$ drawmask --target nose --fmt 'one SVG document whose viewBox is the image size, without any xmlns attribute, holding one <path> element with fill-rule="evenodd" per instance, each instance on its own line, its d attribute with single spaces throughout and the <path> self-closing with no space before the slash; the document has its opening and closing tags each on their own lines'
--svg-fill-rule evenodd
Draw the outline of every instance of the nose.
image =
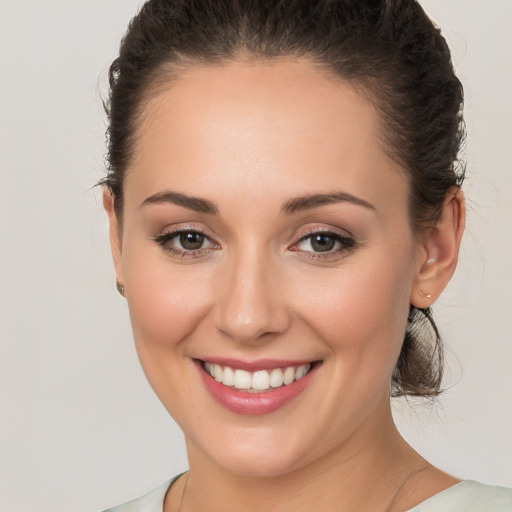
<svg viewBox="0 0 512 512">
<path fill-rule="evenodd" d="M 217 303 L 216 322 L 219 330 L 237 342 L 247 344 L 260 343 L 264 340 L 272 339 L 272 335 L 283 333 L 289 328 L 291 319 L 290 312 L 287 307 L 282 275 L 277 265 L 272 265 L 267 258 L 254 252 L 250 253 L 226 264 L 227 270 L 223 275 L 223 281 L 218 284 L 220 298 Z"/>
</svg>

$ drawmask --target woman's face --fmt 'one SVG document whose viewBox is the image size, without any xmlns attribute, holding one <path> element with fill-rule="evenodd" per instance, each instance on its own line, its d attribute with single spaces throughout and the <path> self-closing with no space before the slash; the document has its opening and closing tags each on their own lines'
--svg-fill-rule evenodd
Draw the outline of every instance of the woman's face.
<svg viewBox="0 0 512 512">
<path fill-rule="evenodd" d="M 281 475 L 339 451 L 348 443 L 369 442 L 389 416 L 389 380 L 401 347 L 420 254 L 408 219 L 408 186 L 406 178 L 385 152 L 376 115 L 370 104 L 347 85 L 333 82 L 302 61 L 280 61 L 191 68 L 147 104 L 138 128 L 134 159 L 125 182 L 125 205 L 120 247 L 113 243 L 118 276 L 125 286 L 138 354 L 151 386 L 185 433 L 191 459 L 213 463 L 237 473 L 255 475 Z"/>
</svg>

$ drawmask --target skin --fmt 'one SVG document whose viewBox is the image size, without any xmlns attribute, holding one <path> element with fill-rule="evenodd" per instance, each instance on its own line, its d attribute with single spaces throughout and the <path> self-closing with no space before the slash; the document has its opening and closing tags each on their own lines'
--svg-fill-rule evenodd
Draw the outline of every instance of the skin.
<svg viewBox="0 0 512 512">
<path fill-rule="evenodd" d="M 138 127 L 134 157 L 125 182 L 125 205 L 121 228 L 108 189 L 103 199 L 110 219 L 113 256 L 118 280 L 125 286 L 138 355 L 151 386 L 185 434 L 190 470 L 182 510 L 265 511 L 405 510 L 458 481 L 429 465 L 405 443 L 395 428 L 390 412 L 389 383 L 403 339 L 410 304 L 426 308 L 441 292 L 454 272 L 464 219 L 463 194 L 450 191 L 437 226 L 421 236 L 411 231 L 407 204 L 409 189 L 406 174 L 388 156 L 381 140 L 379 119 L 371 105 L 348 85 L 328 79 L 305 61 L 278 60 L 191 68 L 148 102 Z M 194 358 L 211 358 L 321 360 L 320 366 L 302 394 L 273 413 L 251 416 L 230 412 L 212 399 L 202 383 Z M 352 195 L 372 206 L 340 201 L 283 214 L 283 204 L 308 194 L 329 194 L 335 190 Z M 171 191 L 213 202 L 218 213 L 199 212 L 173 202 L 145 203 L 146 198 Z M 176 237 L 162 246 L 154 238 L 176 229 L 192 229 L 207 235 L 202 250 L 183 252 Z M 352 239 L 352 247 L 337 243 L 329 253 L 317 253 L 305 235 L 324 230 Z M 173 485 L 164 503 L 166 512 L 178 510 L 186 478 Z"/>
</svg>

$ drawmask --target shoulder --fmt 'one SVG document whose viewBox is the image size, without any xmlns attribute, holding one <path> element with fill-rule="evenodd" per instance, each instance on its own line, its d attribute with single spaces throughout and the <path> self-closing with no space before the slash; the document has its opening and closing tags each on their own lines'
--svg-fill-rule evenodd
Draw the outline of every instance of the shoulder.
<svg viewBox="0 0 512 512">
<path fill-rule="evenodd" d="M 512 512 L 512 489 L 503 487 L 485 485 L 471 480 L 465 480 L 433 496 L 410 510 L 409 512 Z"/>
<path fill-rule="evenodd" d="M 178 477 L 166 481 L 148 493 L 140 497 L 118 506 L 106 510 L 103 512 L 162 512 L 164 499 L 168 489 Z"/>
</svg>

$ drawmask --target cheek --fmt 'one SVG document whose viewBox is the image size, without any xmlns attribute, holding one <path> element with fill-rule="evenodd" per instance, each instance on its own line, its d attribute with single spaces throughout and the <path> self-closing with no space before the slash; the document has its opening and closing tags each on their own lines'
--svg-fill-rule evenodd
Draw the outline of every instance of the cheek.
<svg viewBox="0 0 512 512">
<path fill-rule="evenodd" d="M 380 367 L 386 362 L 385 368 L 393 366 L 401 347 L 408 316 L 411 281 L 411 272 L 409 260 L 403 259 L 395 264 L 386 264 L 382 257 L 378 257 L 372 262 L 370 257 L 365 262 L 352 265 L 350 263 L 323 275 L 319 274 L 314 278 L 302 278 L 300 295 L 305 318 L 315 331 L 320 333 L 332 352 L 342 351 L 353 355 L 352 361 L 355 366 L 359 365 L 364 357 L 364 365 L 371 364 L 370 353 L 373 357 L 373 362 Z M 341 358 L 342 365 L 349 362 Z"/>
<path fill-rule="evenodd" d="M 207 313 L 211 299 L 209 272 L 207 268 L 203 269 L 195 265 L 181 265 L 171 264 L 164 255 L 157 257 L 150 257 L 135 250 L 127 250 L 124 271 L 130 314 L 137 348 L 142 350 L 163 351 L 176 346 L 194 330 L 200 321 Z"/>
<path fill-rule="evenodd" d="M 183 424 L 189 414 L 199 414 L 190 402 L 190 395 L 198 391 L 192 388 L 199 383 L 186 372 L 194 371 L 188 366 L 184 366 L 183 362 L 186 358 L 187 343 L 184 343 L 208 314 L 211 301 L 211 288 L 206 273 L 193 266 L 169 264 L 165 257 L 151 258 L 136 251 L 126 251 L 125 268 L 125 277 L 127 297 L 136 349 L 143 370 L 152 388 L 178 424 Z M 183 386 L 184 378 L 188 386 Z M 185 410 L 182 404 L 187 404 Z"/>
</svg>

